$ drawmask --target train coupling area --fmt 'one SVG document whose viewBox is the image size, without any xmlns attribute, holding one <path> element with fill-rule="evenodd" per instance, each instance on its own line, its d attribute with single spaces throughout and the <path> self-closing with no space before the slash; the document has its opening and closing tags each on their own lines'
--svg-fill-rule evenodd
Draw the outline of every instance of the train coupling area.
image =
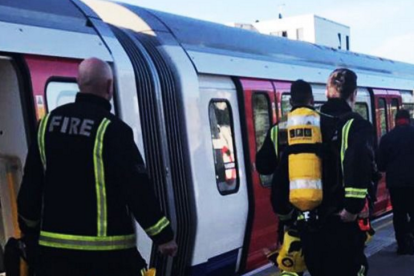
<svg viewBox="0 0 414 276">
<path fill-rule="evenodd" d="M 367 246 L 365 250 L 369 263 L 369 269 L 368 276 L 387 276 L 391 275 L 406 276 L 410 276 L 414 275 L 414 255 L 396 255 L 397 247 L 394 234 L 394 230 L 392 220 L 392 214 L 388 214 L 375 220 L 372 224 L 376 232 L 376 234 Z M 243 275 L 244 276 L 279 276 L 279 270 L 274 266 L 270 264 L 256 270 Z M 306 272 L 304 276 L 311 276 Z"/>
</svg>

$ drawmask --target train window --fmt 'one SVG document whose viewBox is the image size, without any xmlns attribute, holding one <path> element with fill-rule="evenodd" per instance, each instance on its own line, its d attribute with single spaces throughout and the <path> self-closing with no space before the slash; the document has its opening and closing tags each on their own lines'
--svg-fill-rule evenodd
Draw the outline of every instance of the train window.
<svg viewBox="0 0 414 276">
<path fill-rule="evenodd" d="M 414 118 L 414 104 L 410 103 L 403 103 L 403 109 L 408 110 L 410 114 L 411 120 L 413 120 Z"/>
<path fill-rule="evenodd" d="M 395 98 L 391 100 L 391 118 L 392 126 L 390 127 L 394 127 L 394 122 L 396 121 L 394 121 L 396 114 L 399 109 L 399 103 L 398 99 L 395 99 Z"/>
<path fill-rule="evenodd" d="M 283 93 L 281 97 L 281 106 L 282 118 L 286 116 L 289 111 L 290 113 L 290 111 L 292 107 L 290 103 L 290 94 L 284 93 Z"/>
<path fill-rule="evenodd" d="M 369 120 L 369 116 L 368 105 L 365 103 L 356 103 L 354 109 L 354 111 L 363 117 L 364 119 Z"/>
<path fill-rule="evenodd" d="M 238 189 L 238 175 L 236 155 L 234 149 L 233 122 L 230 104 L 226 101 L 222 100 L 215 100 L 209 103 L 209 113 L 213 154 L 215 166 L 216 182 L 220 194 L 224 195 L 236 193 Z"/>
<path fill-rule="evenodd" d="M 378 101 L 378 112 L 380 132 L 380 137 L 381 137 L 387 133 L 388 124 L 387 123 L 387 118 L 386 101 L 384 98 L 380 98 Z"/>
<path fill-rule="evenodd" d="M 258 151 L 262 146 L 267 133 L 271 125 L 271 113 L 270 102 L 269 98 L 267 94 L 261 93 L 255 93 L 253 96 L 253 108 L 254 124 L 256 144 L 256 151 Z M 272 178 L 272 176 L 261 175 L 260 177 L 262 185 L 266 187 L 270 187 Z"/>
<path fill-rule="evenodd" d="M 46 93 L 46 99 L 49 112 L 62 105 L 73 102 L 75 101 L 76 95 L 79 90 L 79 88 L 76 82 L 51 81 L 47 84 Z"/>
<path fill-rule="evenodd" d="M 271 123 L 270 101 L 267 95 L 262 93 L 255 93 L 253 96 L 253 111 L 255 132 L 256 144 L 256 150 L 260 149 L 263 143 L 267 133 L 270 127 Z"/>
</svg>

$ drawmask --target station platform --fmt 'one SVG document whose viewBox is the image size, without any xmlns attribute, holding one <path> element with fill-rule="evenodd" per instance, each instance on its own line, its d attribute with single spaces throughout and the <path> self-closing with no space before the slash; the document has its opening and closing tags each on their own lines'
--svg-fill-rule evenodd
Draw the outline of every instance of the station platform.
<svg viewBox="0 0 414 276">
<path fill-rule="evenodd" d="M 396 253 L 397 248 L 394 236 L 394 231 L 392 223 L 392 215 L 390 214 L 380 218 L 373 222 L 373 226 L 376 231 L 376 234 L 371 242 L 367 246 L 365 251 L 369 261 L 369 276 L 387 276 L 391 275 L 406 276 L 414 276 L 414 256 L 410 255 L 405 255 L 401 256 Z M 242 275 L 245 276 L 278 276 L 279 273 L 276 267 L 272 265 L 268 265 L 255 271 Z M 305 276 L 310 276 L 310 274 L 305 274 Z"/>
</svg>

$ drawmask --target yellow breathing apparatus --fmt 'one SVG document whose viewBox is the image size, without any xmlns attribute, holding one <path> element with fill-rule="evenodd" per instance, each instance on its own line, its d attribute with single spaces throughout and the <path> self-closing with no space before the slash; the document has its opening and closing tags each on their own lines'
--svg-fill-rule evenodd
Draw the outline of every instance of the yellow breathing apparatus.
<svg viewBox="0 0 414 276">
<path fill-rule="evenodd" d="M 308 147 L 311 148 L 312 146 L 322 142 L 320 123 L 320 116 L 314 109 L 303 107 L 295 109 L 288 114 L 287 130 L 288 132 L 288 146 L 292 149 L 296 146 L 297 150 L 290 153 L 288 158 L 289 162 L 290 198 L 290 202 L 297 208 L 302 211 L 309 211 L 321 204 L 323 196 L 322 189 L 322 181 L 321 177 L 322 173 L 321 160 L 312 150 L 304 150 Z M 303 151 L 301 153 L 300 146 Z"/>
<path fill-rule="evenodd" d="M 277 258 L 277 264 L 280 269 L 284 271 L 300 273 L 305 271 L 307 269 L 306 266 L 302 249 L 302 243 L 299 237 L 299 232 L 295 229 L 290 229 L 284 233 L 284 239 L 282 247 Z"/>
</svg>

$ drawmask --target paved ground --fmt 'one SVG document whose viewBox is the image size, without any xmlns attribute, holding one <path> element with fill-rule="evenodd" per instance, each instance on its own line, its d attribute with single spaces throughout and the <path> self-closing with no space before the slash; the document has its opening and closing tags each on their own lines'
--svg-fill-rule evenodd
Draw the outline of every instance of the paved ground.
<svg viewBox="0 0 414 276">
<path fill-rule="evenodd" d="M 377 232 L 373 239 L 369 244 L 365 250 L 366 254 L 369 258 L 369 263 L 370 267 L 369 272 L 369 276 L 414 276 L 414 256 L 398 256 L 396 253 L 396 246 L 394 236 L 394 232 L 392 224 L 392 215 L 388 215 L 374 222 L 373 225 Z M 277 276 L 279 271 L 273 266 L 268 266 L 254 272 L 243 275 L 245 276 Z"/>
</svg>

